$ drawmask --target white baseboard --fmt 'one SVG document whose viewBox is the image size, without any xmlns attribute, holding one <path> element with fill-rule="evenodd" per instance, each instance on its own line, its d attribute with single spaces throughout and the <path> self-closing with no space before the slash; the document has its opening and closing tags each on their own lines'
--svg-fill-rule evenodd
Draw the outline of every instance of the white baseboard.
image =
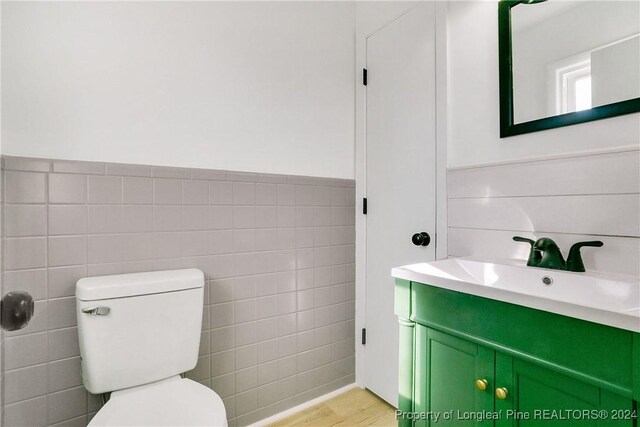
<svg viewBox="0 0 640 427">
<path fill-rule="evenodd" d="M 357 387 L 357 384 L 353 383 L 311 400 L 259 421 L 248 426 L 249 427 L 263 427 L 283 419 L 323 402 Z"/>
</svg>

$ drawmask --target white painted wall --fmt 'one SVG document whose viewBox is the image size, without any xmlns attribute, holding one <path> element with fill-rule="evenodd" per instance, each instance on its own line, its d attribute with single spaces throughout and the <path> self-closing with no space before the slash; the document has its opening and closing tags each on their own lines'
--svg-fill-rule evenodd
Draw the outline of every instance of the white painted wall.
<svg viewBox="0 0 640 427">
<path fill-rule="evenodd" d="M 3 2 L 2 24 L 3 154 L 7 155 L 197 167 L 348 178 L 354 178 L 354 42 L 355 4 L 350 2 Z"/>
<path fill-rule="evenodd" d="M 640 113 L 501 139 L 499 135 L 499 81 L 498 68 L 497 1 L 454 1 L 448 3 L 448 17 L 447 21 L 448 43 L 448 166 L 455 167 L 582 152 L 605 150 L 614 148 L 640 145 Z"/>
</svg>

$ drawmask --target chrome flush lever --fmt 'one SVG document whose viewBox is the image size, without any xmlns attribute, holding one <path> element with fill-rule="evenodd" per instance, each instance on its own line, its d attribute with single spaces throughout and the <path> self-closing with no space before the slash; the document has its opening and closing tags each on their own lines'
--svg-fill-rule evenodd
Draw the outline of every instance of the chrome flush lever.
<svg viewBox="0 0 640 427">
<path fill-rule="evenodd" d="M 91 307 L 83 308 L 81 311 L 86 314 L 103 316 L 108 315 L 110 311 L 110 307 L 99 306 L 101 307 Z"/>
</svg>

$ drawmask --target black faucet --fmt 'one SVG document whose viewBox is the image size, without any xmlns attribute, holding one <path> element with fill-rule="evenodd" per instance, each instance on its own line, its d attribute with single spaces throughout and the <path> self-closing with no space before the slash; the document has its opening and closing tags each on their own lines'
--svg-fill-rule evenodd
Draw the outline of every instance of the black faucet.
<svg viewBox="0 0 640 427">
<path fill-rule="evenodd" d="M 531 247 L 527 263 L 527 266 L 537 266 L 540 261 L 542 257 L 540 251 L 534 248 L 535 242 L 534 240 L 518 236 L 514 236 L 513 239 L 514 241 L 523 242 L 529 243 Z"/>
<path fill-rule="evenodd" d="M 584 264 L 581 256 L 580 249 L 585 246 L 596 247 L 602 247 L 604 242 L 598 241 L 592 241 L 578 242 L 571 246 L 566 262 L 557 244 L 551 238 L 541 238 L 536 241 L 518 236 L 513 236 L 514 241 L 530 243 L 531 247 L 529 257 L 527 262 L 527 266 L 570 271 L 575 272 L 585 272 Z"/>
</svg>

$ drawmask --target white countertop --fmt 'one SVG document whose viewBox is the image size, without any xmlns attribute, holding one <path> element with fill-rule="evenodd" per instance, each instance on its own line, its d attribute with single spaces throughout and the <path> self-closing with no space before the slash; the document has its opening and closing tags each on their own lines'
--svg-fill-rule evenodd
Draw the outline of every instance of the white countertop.
<svg viewBox="0 0 640 427">
<path fill-rule="evenodd" d="M 510 260 L 484 260 L 472 258 L 451 258 L 432 262 L 416 264 L 393 268 L 391 273 L 393 277 L 541 310 L 640 333 L 640 281 L 637 277 L 595 272 L 578 273 L 532 267 L 527 267 L 524 261 Z M 542 277 L 550 277 L 553 282 L 550 286 L 542 283 Z"/>
</svg>

